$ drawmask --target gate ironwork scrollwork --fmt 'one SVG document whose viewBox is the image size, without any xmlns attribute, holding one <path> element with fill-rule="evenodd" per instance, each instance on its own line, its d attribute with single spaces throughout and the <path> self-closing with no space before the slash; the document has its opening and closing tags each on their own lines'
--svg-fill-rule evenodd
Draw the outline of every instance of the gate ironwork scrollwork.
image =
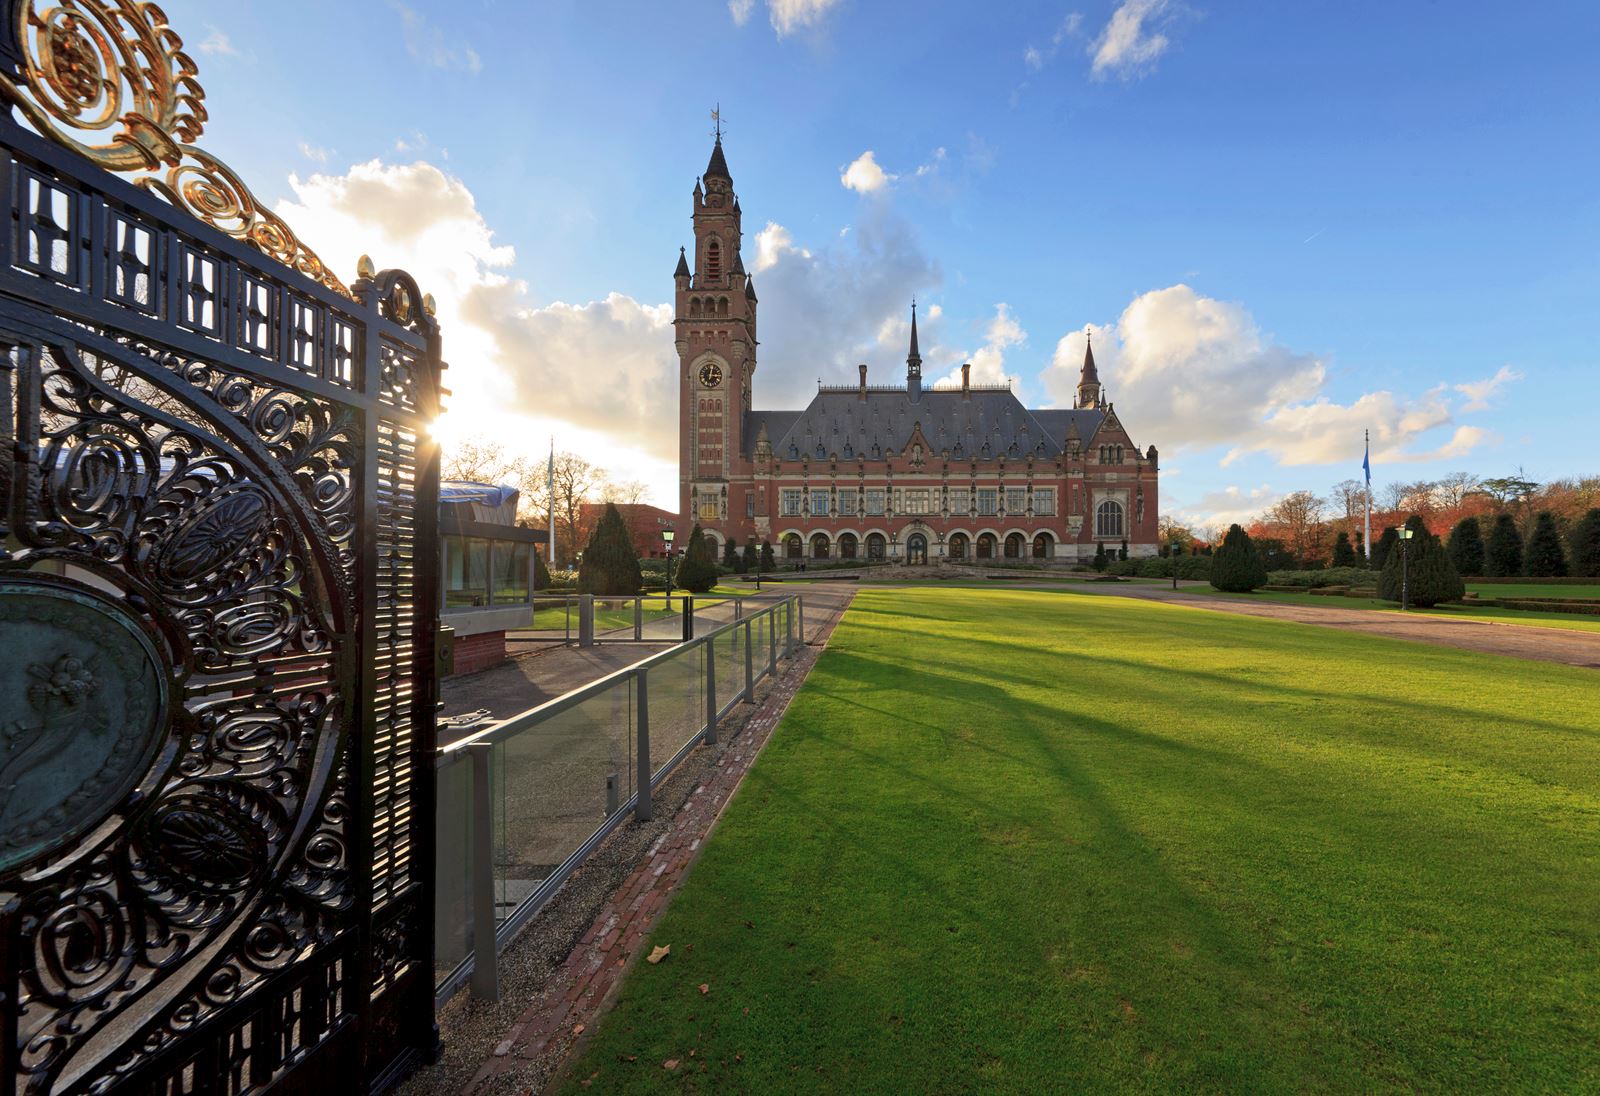
<svg viewBox="0 0 1600 1096">
<path fill-rule="evenodd" d="M 440 341 L 430 302 L 406 273 L 362 267 L 348 288 L 223 164 L 196 146 L 207 118 L 194 64 L 156 6 L 131 0 L 0 0 L 0 93 L 14 113 L 0 119 L 0 181 L 10 206 L 0 242 L 0 672 L 0 1092 L 290 1093 L 341 1081 L 380 1089 L 432 1050 L 431 889 L 437 455 L 426 428 L 439 409 Z"/>
</svg>

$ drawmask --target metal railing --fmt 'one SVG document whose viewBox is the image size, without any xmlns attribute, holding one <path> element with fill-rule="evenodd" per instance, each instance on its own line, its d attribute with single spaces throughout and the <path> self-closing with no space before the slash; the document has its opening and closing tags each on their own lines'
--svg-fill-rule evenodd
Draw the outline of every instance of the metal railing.
<svg viewBox="0 0 1600 1096">
<path fill-rule="evenodd" d="M 693 638 L 696 617 L 718 624 L 743 618 L 748 600 L 763 604 L 771 600 L 771 595 L 685 595 L 646 594 L 621 598 L 576 594 L 540 594 L 533 597 L 529 625 L 508 630 L 507 639 L 513 642 L 556 643 L 588 646 L 597 641 L 679 642 Z"/>
<path fill-rule="evenodd" d="M 800 596 L 791 594 L 752 605 L 734 604 L 735 619 L 699 629 L 700 634 L 591 683 L 441 748 L 437 755 L 436 999 L 441 1004 L 470 979 L 474 996 L 498 997 L 498 955 L 610 832 L 630 814 L 642 822 L 653 816 L 653 790 L 699 743 L 716 743 L 718 722 L 738 705 L 755 703 L 754 687 L 803 643 L 804 613 Z"/>
</svg>

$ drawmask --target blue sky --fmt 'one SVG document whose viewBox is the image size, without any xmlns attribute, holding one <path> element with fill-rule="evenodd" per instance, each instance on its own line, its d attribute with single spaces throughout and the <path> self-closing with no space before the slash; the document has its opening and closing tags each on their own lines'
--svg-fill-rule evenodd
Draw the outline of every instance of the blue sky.
<svg viewBox="0 0 1600 1096">
<path fill-rule="evenodd" d="M 708 110 L 720 101 L 762 309 L 758 404 L 799 404 L 818 379 L 850 378 L 861 360 L 883 381 L 903 372 L 905 304 L 925 302 L 924 353 L 935 376 L 971 360 L 981 378 L 1012 377 L 1030 404 L 1067 401 L 1088 326 L 1107 386 L 1135 440 L 1164 452 L 1163 509 L 1202 520 L 1239 517 L 1289 490 L 1326 487 L 1358 472 L 1362 429 L 1373 430 L 1376 480 L 1416 480 L 1455 470 L 1545 478 L 1594 472 L 1600 216 L 1596 5 L 1210 4 L 1166 0 L 920 4 L 837 0 L 748 0 L 660 3 L 342 0 L 338 4 L 169 1 L 165 9 L 199 63 L 211 119 L 202 144 L 235 166 L 327 259 L 348 274 L 358 253 L 412 269 L 439 298 L 455 396 L 444 436 L 496 435 L 514 448 L 541 449 L 548 434 L 670 499 L 676 416 L 668 301 L 678 246 L 689 243 L 689 193 L 710 149 Z"/>
</svg>

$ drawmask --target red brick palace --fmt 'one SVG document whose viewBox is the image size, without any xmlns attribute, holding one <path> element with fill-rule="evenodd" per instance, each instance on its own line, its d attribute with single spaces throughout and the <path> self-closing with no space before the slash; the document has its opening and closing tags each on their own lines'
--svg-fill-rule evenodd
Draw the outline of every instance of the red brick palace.
<svg viewBox="0 0 1600 1096">
<path fill-rule="evenodd" d="M 923 387 L 914 307 L 904 385 L 869 385 L 863 363 L 858 386 L 821 386 L 804 410 L 762 410 L 754 405 L 758 298 L 741 256 L 741 213 L 719 138 L 693 195 L 694 264 L 681 252 L 675 275 L 676 345 L 680 361 L 680 543 L 696 521 L 721 544 L 771 541 L 779 558 L 884 559 L 913 563 L 1018 558 L 1089 560 L 1101 543 L 1112 553 L 1126 542 L 1133 557 L 1157 552 L 1158 464 L 1155 446 L 1141 454 L 1102 391 L 1091 349 L 1087 349 L 1073 409 L 1026 409 L 1009 387 L 971 385 L 964 365 L 960 387 Z"/>
</svg>

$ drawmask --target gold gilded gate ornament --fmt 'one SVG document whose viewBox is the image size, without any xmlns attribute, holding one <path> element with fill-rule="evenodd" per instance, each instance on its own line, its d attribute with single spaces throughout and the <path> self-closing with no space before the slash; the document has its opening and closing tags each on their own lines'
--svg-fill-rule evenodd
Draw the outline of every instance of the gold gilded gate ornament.
<svg viewBox="0 0 1600 1096">
<path fill-rule="evenodd" d="M 208 118 L 197 68 L 158 6 L 133 0 L 23 0 L 17 6 L 17 37 L 23 52 L 21 80 L 0 76 L 0 92 L 39 132 L 108 170 L 136 174 L 135 183 L 205 222 L 349 298 L 350 291 L 278 216 L 265 208 L 230 168 L 195 145 Z"/>
</svg>

